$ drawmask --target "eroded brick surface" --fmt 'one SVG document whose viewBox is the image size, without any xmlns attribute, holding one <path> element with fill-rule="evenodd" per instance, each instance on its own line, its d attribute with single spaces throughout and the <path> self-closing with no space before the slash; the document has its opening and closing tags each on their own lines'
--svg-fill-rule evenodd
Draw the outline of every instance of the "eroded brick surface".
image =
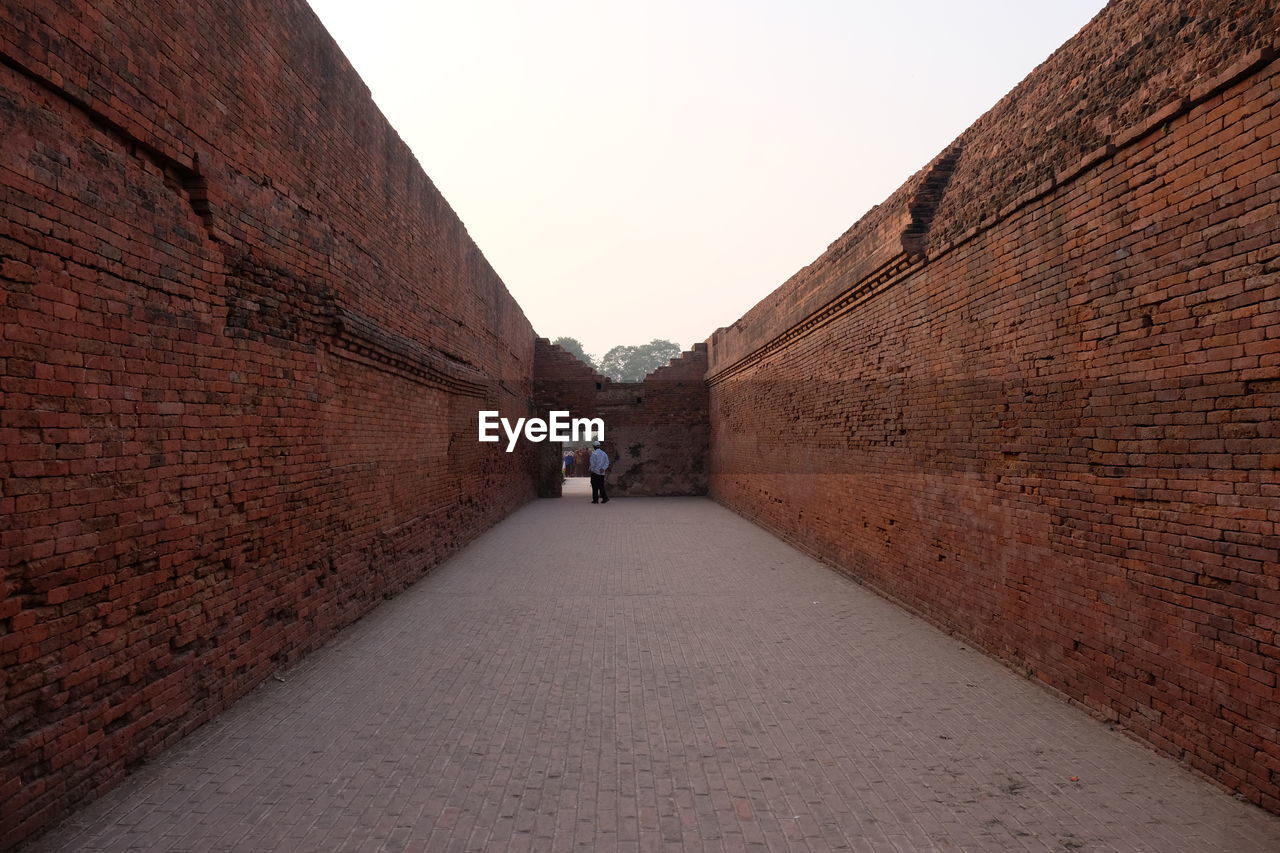
<svg viewBox="0 0 1280 853">
<path fill-rule="evenodd" d="M 704 378 L 707 368 L 707 344 L 701 343 L 649 374 L 642 382 L 622 383 L 602 376 L 568 352 L 542 338 L 536 341 L 533 384 L 535 403 L 544 418 L 550 410 L 568 411 L 573 417 L 602 418 L 606 427 L 604 447 L 612 462 L 608 483 L 612 493 L 634 496 L 678 496 L 706 494 L 707 485 L 709 434 L 708 393 Z M 560 479 L 552 464 L 558 457 L 559 444 L 542 448 L 546 463 L 539 493 L 546 497 L 558 494 Z M 585 458 L 578 467 L 577 476 L 588 475 Z"/>
<path fill-rule="evenodd" d="M 474 441 L 477 408 L 528 414 L 534 336 L 526 320 L 304 3 L 20 3 L 0 8 L 0 451 L 0 665 L 3 669 L 0 848 L 39 828 L 68 807 L 117 783 L 128 770 L 209 718 L 263 679 L 415 579 L 482 529 L 533 496 L 532 466 L 526 453 L 509 457 Z"/>
<path fill-rule="evenodd" d="M 956 237 L 954 222 L 972 223 L 980 172 L 1001 149 L 1021 169 L 1006 128 L 985 118 L 962 136 L 958 161 L 936 162 L 806 270 L 711 341 L 712 496 L 1128 728 L 1159 748 L 1273 810 L 1280 809 L 1280 531 L 1280 309 L 1280 70 L 1269 49 L 1236 55 L 1214 39 L 1227 15 L 1254 45 L 1274 10 L 1221 2 L 1192 9 L 1204 33 L 1169 70 L 1199 67 L 1203 76 L 1151 77 L 1173 108 L 1147 111 L 1131 128 L 1112 125 L 1103 149 L 1082 161 L 1064 145 L 1033 148 L 1055 178 Z M 1096 23 L 1063 48 L 992 114 L 1039 114 L 1048 84 L 1116 44 L 1117 32 Z M 1185 8 L 1120 2 L 1099 20 L 1142 12 L 1159 33 Z M 1111 103 L 1090 105 L 1093 116 L 1134 117 L 1132 92 L 1122 87 Z M 947 172 L 940 203 L 922 182 L 943 172 Z M 1163 64 L 1164 44 L 1133 60 Z M 911 208 L 923 201 L 937 205 L 930 218 Z"/>
</svg>

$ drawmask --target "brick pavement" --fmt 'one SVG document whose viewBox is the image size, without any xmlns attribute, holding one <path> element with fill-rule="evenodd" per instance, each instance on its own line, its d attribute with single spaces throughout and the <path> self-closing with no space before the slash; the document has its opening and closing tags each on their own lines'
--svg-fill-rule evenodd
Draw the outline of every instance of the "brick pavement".
<svg viewBox="0 0 1280 853">
<path fill-rule="evenodd" d="M 1280 849 L 1280 819 L 1239 801 L 821 565 L 707 499 L 696 498 L 623 499 L 592 507 L 572 480 L 565 499 L 536 502 L 520 510 L 428 577 L 244 700 L 32 846 L 32 850 L 656 850 L 660 849 L 1265 851 Z"/>
</svg>

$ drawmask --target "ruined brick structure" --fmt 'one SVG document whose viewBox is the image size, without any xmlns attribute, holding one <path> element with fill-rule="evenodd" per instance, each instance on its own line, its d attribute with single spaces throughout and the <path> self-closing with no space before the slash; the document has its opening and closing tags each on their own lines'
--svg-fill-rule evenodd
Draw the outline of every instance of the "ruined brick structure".
<svg viewBox="0 0 1280 853">
<path fill-rule="evenodd" d="M 69 806 L 112 786 L 131 768 L 214 715 L 275 670 L 310 650 L 535 494 L 531 458 L 476 443 L 476 410 L 493 407 L 512 417 L 530 414 L 534 332 L 465 230 L 370 100 L 368 92 L 304 2 L 157 2 L 138 4 L 30 2 L 0 7 L 0 278 L 0 397 L 0 519 L 0 664 L 4 670 L 3 751 L 0 755 L 0 849 L 47 824 Z"/>
<path fill-rule="evenodd" d="M 1171 3 L 1115 2 L 914 178 L 742 319 L 711 337 L 712 497 L 1008 662 L 1270 810 L 1280 809 L 1280 534 L 1280 66 L 1276 61 L 1277 11 L 1257 2 Z"/>
<path fill-rule="evenodd" d="M 554 408 L 605 416 L 618 493 L 710 495 L 1265 807 L 1280 810 L 1280 534 L 1280 201 L 1277 13 L 1258 2 L 1117 1 L 900 189 L 754 310 L 641 383 L 610 383 L 537 335 L 302 0 L 124 4 L 34 1 L 0 7 L 0 384 L 0 661 L 4 674 L 0 849 L 38 831 L 404 586 L 533 495 L 559 489 L 544 446 L 511 454 L 475 441 L 477 409 L 519 418 Z"/>
<path fill-rule="evenodd" d="M 578 358 L 544 339 L 536 341 L 534 399 L 541 416 L 554 409 L 569 410 L 575 417 L 602 418 L 607 426 L 604 447 L 612 462 L 608 483 L 611 495 L 640 496 L 700 495 L 707 493 L 707 459 L 709 435 L 708 394 L 704 379 L 707 368 L 707 345 L 702 343 L 646 376 L 642 382 L 616 382 L 595 372 Z M 552 473 L 540 480 L 540 495 L 559 496 L 560 479 L 548 461 L 541 469 Z M 544 453 L 548 459 L 558 459 L 559 445 L 545 445 Z"/>
</svg>

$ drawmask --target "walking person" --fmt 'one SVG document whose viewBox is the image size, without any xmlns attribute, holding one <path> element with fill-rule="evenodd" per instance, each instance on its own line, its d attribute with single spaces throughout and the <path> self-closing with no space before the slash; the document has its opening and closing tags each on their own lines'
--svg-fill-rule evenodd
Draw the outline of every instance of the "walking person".
<svg viewBox="0 0 1280 853">
<path fill-rule="evenodd" d="M 592 493 L 592 503 L 607 503 L 609 499 L 605 487 L 605 475 L 609 468 L 610 462 L 609 457 L 601 448 L 601 442 L 596 441 L 592 444 L 594 448 L 589 457 L 589 468 Z"/>
<path fill-rule="evenodd" d="M 575 456 L 572 450 L 566 450 L 562 460 L 564 477 L 567 478 L 573 475 L 575 464 Z"/>
</svg>

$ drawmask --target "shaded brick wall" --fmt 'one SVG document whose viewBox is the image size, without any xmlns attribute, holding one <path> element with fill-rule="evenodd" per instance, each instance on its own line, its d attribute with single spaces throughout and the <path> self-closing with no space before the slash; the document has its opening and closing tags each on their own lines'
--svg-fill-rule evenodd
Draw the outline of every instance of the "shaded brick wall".
<svg viewBox="0 0 1280 853">
<path fill-rule="evenodd" d="M 219 711 L 264 678 L 404 586 L 534 494 L 533 458 L 476 443 L 476 410 L 495 407 L 514 417 L 529 414 L 534 333 L 458 220 L 373 105 L 365 88 L 303 2 L 102 3 L 31 2 L 0 7 L 0 306 L 0 666 L 3 670 L 0 848 L 29 835 Z"/>
<path fill-rule="evenodd" d="M 708 394 L 704 379 L 707 367 L 707 344 L 699 344 L 645 377 L 643 382 L 621 383 L 600 375 L 571 354 L 544 339 L 537 340 L 535 355 L 534 392 L 536 405 L 544 417 L 551 410 L 568 410 L 573 417 L 603 418 L 607 430 L 603 447 L 613 462 L 607 482 L 611 495 L 646 496 L 703 495 L 707 492 L 709 427 Z M 550 473 L 540 483 L 540 495 L 560 495 L 560 479 L 549 460 L 541 469 Z M 542 451 L 547 460 L 560 459 L 559 445 L 543 444 Z"/>
<path fill-rule="evenodd" d="M 1280 530 L 1280 70 L 1273 59 L 1274 11 L 1255 3 L 1156 4 L 1115 3 L 910 182 L 747 316 L 711 337 L 711 496 L 1053 687 L 1270 810 L 1280 809 Z M 1056 99 L 1072 80 L 1091 97 L 1075 115 Z M 1071 117 L 1024 127 L 1019 121 L 1053 114 Z M 1106 88 L 1113 77 L 1137 84 Z"/>
</svg>

